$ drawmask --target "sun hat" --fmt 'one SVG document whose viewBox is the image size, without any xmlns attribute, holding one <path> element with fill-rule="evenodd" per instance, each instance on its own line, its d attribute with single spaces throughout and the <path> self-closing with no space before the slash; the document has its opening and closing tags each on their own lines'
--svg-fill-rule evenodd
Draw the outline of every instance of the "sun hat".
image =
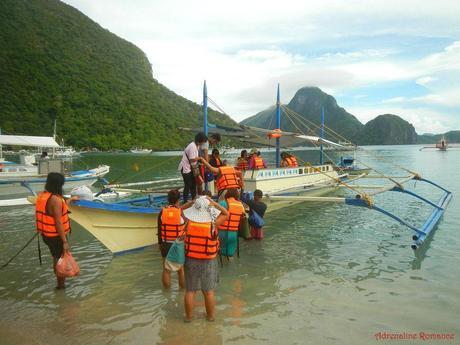
<svg viewBox="0 0 460 345">
<path fill-rule="evenodd" d="M 192 206 L 188 208 L 183 211 L 185 217 L 192 221 L 200 223 L 207 223 L 212 221 L 210 210 L 210 203 L 207 197 L 198 197 Z"/>
<path fill-rule="evenodd" d="M 250 155 L 255 154 L 259 153 L 258 152 L 258 149 L 256 148 L 252 148 L 250 152 Z"/>
</svg>

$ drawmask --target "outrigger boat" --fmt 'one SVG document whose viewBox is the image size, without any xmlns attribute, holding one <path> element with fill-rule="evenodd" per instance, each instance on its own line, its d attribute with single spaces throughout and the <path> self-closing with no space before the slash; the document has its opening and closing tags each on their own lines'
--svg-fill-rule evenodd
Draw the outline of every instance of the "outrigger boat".
<svg viewBox="0 0 460 345">
<path fill-rule="evenodd" d="M 26 196 L 42 190 L 48 173 L 52 171 L 64 173 L 65 178 L 64 192 L 68 192 L 75 187 L 92 185 L 100 178 L 104 176 L 110 171 L 110 167 L 105 165 L 99 166 L 93 169 L 76 171 L 67 173 L 62 159 L 49 158 L 39 160 L 36 166 L 32 162 L 26 159 L 23 164 L 7 163 L 0 161 L 0 206 L 6 206 L 27 205 L 28 203 Z M 0 135 L 0 145 L 24 146 L 42 148 L 59 148 L 59 146 L 53 137 L 27 136 Z"/>
<path fill-rule="evenodd" d="M 248 138 L 248 131 L 256 131 L 276 138 L 276 167 L 264 169 L 244 171 L 245 190 L 261 189 L 269 202 L 268 213 L 295 203 L 312 202 L 332 202 L 355 206 L 365 207 L 379 211 L 405 225 L 414 231 L 412 248 L 416 249 L 432 232 L 439 220 L 452 196 L 450 192 L 434 183 L 423 178 L 419 175 L 411 172 L 405 178 L 394 178 L 385 176 L 376 170 L 378 177 L 391 182 L 385 185 L 357 186 L 356 181 L 366 176 L 366 171 L 350 178 L 347 173 L 334 168 L 333 164 L 323 162 L 324 146 L 342 148 L 344 146 L 324 138 L 324 112 L 319 136 L 281 131 L 281 113 L 280 94 L 278 85 L 277 98 L 276 126 L 274 130 L 261 129 L 245 126 L 230 131 L 234 137 Z M 149 196 L 109 203 L 81 200 L 70 205 L 71 219 L 89 231 L 111 251 L 116 254 L 143 248 L 157 243 L 157 215 L 166 202 L 165 195 L 148 194 Z M 373 200 L 373 196 L 387 191 L 399 191 L 415 197 L 433 207 L 433 212 L 422 227 L 417 227 L 377 205 Z M 280 168 L 280 136 L 294 137 L 320 146 L 320 165 L 307 164 L 296 168 Z M 437 204 L 404 188 L 403 184 L 412 180 L 425 182 L 443 191 L 443 195 Z M 210 130 L 207 121 L 207 91 L 205 82 L 203 92 L 204 133 L 222 130 L 217 127 Z M 354 196 L 348 197 L 324 196 L 324 195 L 343 188 L 351 190 Z M 111 185 L 105 186 L 117 190 L 127 191 L 126 187 L 131 187 L 142 183 Z M 132 192 L 148 193 L 148 190 L 128 190 Z M 212 193 L 215 184 L 211 183 L 207 187 Z M 165 182 L 158 179 L 158 183 Z"/>
</svg>

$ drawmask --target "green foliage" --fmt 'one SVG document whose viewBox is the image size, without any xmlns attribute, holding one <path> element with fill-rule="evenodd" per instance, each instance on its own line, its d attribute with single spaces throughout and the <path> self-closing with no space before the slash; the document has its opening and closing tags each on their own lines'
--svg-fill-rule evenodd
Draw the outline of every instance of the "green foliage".
<svg viewBox="0 0 460 345">
<path fill-rule="evenodd" d="M 296 94 L 286 107 L 300 115 L 305 119 L 304 121 L 299 120 L 294 116 L 284 115 L 281 122 L 281 129 L 286 131 L 301 132 L 313 135 L 319 135 L 318 127 L 321 125 L 321 112 L 323 107 L 325 114 L 325 125 L 349 140 L 353 140 L 358 132 L 363 126 L 356 118 L 337 105 L 336 100 L 316 87 L 304 87 L 296 92 Z M 275 129 L 275 114 L 276 110 L 274 106 L 242 121 L 242 123 L 257 127 Z M 316 126 L 310 124 L 305 120 L 313 122 Z M 333 139 L 338 140 L 338 138 Z"/>
<path fill-rule="evenodd" d="M 199 127 L 202 122 L 202 107 L 174 93 L 153 79 L 151 66 L 146 56 L 139 48 L 104 29 L 74 8 L 56 0 L 1 0 L 0 5 L 0 107 L 0 127 L 9 134 L 51 135 L 54 117 L 58 120 L 57 135 L 65 139 L 66 144 L 80 148 L 89 146 L 101 149 L 128 149 L 136 145 L 159 150 L 180 148 L 193 137 L 193 133 L 185 133 L 177 127 Z M 228 116 L 209 110 L 209 122 L 230 126 L 235 124 Z"/>
<path fill-rule="evenodd" d="M 413 125 L 402 119 L 398 116 L 389 114 L 380 115 L 366 124 L 359 134 L 360 140 L 360 144 L 367 145 L 386 145 L 409 144 L 415 144 L 417 141 L 417 134 L 414 129 Z"/>
</svg>

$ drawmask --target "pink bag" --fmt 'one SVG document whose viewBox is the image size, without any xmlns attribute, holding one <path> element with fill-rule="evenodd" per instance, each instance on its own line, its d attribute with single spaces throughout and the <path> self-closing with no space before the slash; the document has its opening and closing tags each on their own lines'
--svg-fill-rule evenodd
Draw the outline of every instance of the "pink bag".
<svg viewBox="0 0 460 345">
<path fill-rule="evenodd" d="M 71 252 L 65 252 L 58 261 L 56 267 L 56 275 L 61 278 L 77 276 L 79 274 L 80 270 L 80 269 L 77 263 L 73 257 L 70 253 Z"/>
</svg>

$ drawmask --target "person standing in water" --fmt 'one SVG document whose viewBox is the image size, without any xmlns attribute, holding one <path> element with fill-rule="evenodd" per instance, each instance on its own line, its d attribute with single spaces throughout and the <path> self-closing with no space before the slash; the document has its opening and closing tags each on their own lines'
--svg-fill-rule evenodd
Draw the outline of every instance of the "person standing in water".
<svg viewBox="0 0 460 345">
<path fill-rule="evenodd" d="M 185 218 L 182 209 L 190 206 L 194 202 L 189 202 L 180 207 L 179 204 L 180 196 L 180 191 L 176 190 L 170 190 L 167 197 L 168 201 L 168 206 L 164 207 L 160 212 L 157 225 L 158 233 L 157 233 L 160 252 L 163 259 L 162 285 L 166 289 L 170 288 L 171 282 L 171 272 L 165 268 L 165 259 L 174 241 L 181 235 L 182 237 L 185 226 Z M 183 267 L 178 270 L 179 287 L 182 289 L 185 288 L 185 282 L 184 269 Z"/>
<path fill-rule="evenodd" d="M 217 285 L 218 279 L 218 265 L 216 257 L 218 253 L 218 240 L 217 227 L 227 220 L 228 211 L 205 195 L 197 198 L 192 206 L 184 210 L 184 215 L 188 220 L 186 227 L 185 246 L 185 252 L 186 258 L 185 265 L 185 274 L 186 292 L 184 297 L 185 317 L 184 322 L 190 322 L 192 318 L 195 296 L 197 291 L 201 290 L 204 297 L 206 312 L 208 321 L 214 321 L 215 315 L 215 302 L 214 291 Z"/>
<path fill-rule="evenodd" d="M 267 208 L 267 205 L 263 202 L 261 200 L 263 196 L 263 191 L 256 189 L 253 194 L 255 198 L 250 200 L 245 201 L 250 208 L 250 212 L 254 212 L 263 219 Z M 264 235 L 262 227 L 258 224 L 255 223 L 254 219 L 250 216 L 249 221 L 251 232 L 251 238 L 259 240 L 263 239 Z"/>
<path fill-rule="evenodd" d="M 36 224 L 37 230 L 42 236 L 44 243 L 48 246 L 53 259 L 53 268 L 56 275 L 56 266 L 58 260 L 64 253 L 69 251 L 69 245 L 67 239 L 67 235 L 70 231 L 70 223 L 68 207 L 68 203 L 74 200 L 78 200 L 78 197 L 74 196 L 66 201 L 63 197 L 63 187 L 65 180 L 63 174 L 52 172 L 48 174 L 44 192 L 40 192 L 37 197 L 36 204 Z M 57 289 L 65 289 L 65 278 L 56 276 L 57 280 Z"/>
</svg>

